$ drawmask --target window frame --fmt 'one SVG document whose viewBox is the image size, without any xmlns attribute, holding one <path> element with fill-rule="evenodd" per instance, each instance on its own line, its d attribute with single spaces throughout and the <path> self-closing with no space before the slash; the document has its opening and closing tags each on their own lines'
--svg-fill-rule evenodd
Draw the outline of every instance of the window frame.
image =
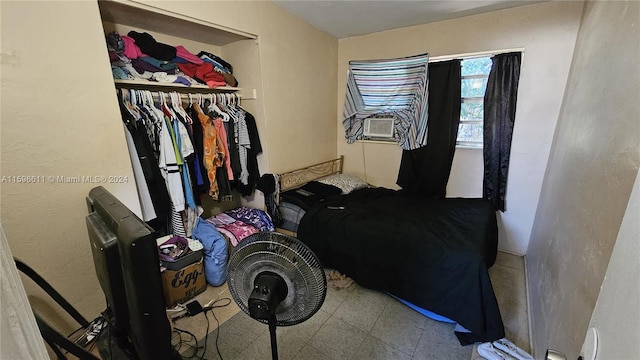
<svg viewBox="0 0 640 360">
<path fill-rule="evenodd" d="M 458 131 L 458 135 L 456 139 L 456 148 L 464 149 L 479 150 L 483 150 L 483 138 L 479 141 L 474 141 L 460 140 Z M 461 106 L 465 103 L 472 103 L 481 104 L 484 110 L 484 96 L 472 96 L 466 97 L 461 95 Z M 472 125 L 484 125 L 484 119 L 462 119 L 462 111 L 459 120 L 459 130 L 461 125 L 467 124 Z M 465 80 L 473 79 L 488 80 L 489 74 L 478 74 L 461 76 L 461 83 Z M 493 56 L 493 54 L 480 54 L 482 55 L 461 56 L 459 57 L 461 61 L 472 59 L 485 58 L 489 58 Z M 485 86 L 485 92 L 486 90 L 486 84 Z"/>
<path fill-rule="evenodd" d="M 446 61 L 456 59 L 460 59 L 461 61 L 469 59 L 486 57 L 490 58 L 496 55 L 504 53 L 517 52 L 524 54 L 525 50 L 524 48 L 512 48 L 510 49 L 506 49 L 490 51 L 456 54 L 452 55 L 434 56 L 429 58 L 429 63 L 433 63 L 442 61 Z M 480 145 L 477 143 L 456 140 L 456 149 L 483 150 L 483 144 Z M 396 144 L 395 139 L 382 140 L 382 139 L 369 140 L 365 139 L 360 139 L 355 142 L 368 142 L 386 144 Z M 461 83 L 463 79 L 481 78 L 488 78 L 489 74 L 485 75 L 469 75 L 461 77 Z M 460 119 L 460 123 L 472 124 L 473 123 L 484 123 L 484 120 L 466 120 Z M 465 99 L 472 99 L 477 100 L 482 99 L 483 102 L 485 97 L 461 97 L 461 104 L 464 103 Z"/>
</svg>

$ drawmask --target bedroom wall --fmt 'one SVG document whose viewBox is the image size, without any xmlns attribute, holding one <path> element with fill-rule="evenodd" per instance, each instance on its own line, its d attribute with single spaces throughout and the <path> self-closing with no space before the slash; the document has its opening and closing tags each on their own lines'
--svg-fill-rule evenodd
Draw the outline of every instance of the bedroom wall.
<svg viewBox="0 0 640 360">
<path fill-rule="evenodd" d="M 388 31 L 340 40 L 338 60 L 338 153 L 345 155 L 345 171 L 359 174 L 376 185 L 397 188 L 395 184 L 402 150 L 396 145 L 365 143 L 346 144 L 341 118 L 346 87 L 346 77 L 349 60 L 391 58 L 427 52 L 432 56 L 438 56 L 516 48 L 525 48 L 521 74 L 506 201 L 507 212 L 498 213 L 500 230 L 499 249 L 521 255 L 526 253 L 544 174 L 572 57 L 582 6 L 581 1 L 537 3 L 536 4 L 474 16 Z M 482 197 L 483 162 L 481 150 L 458 149 L 455 155 L 447 192 L 449 197 Z"/>
<path fill-rule="evenodd" d="M 629 282 L 640 278 L 640 264 L 637 260 L 640 256 L 640 227 L 637 222 L 640 217 L 640 172 L 638 172 L 616 241 L 589 326 L 598 330 L 598 355 L 600 359 L 632 359 L 640 354 L 640 325 L 638 321 L 640 317 L 640 310 L 637 305 L 640 304 L 640 287 L 634 286 L 629 286 Z M 589 347 L 582 347 L 586 358 L 590 358 L 586 355 Z"/>
<path fill-rule="evenodd" d="M 1 1 L 1 41 L 2 90 L 1 145 L 2 166 L 0 175 L 123 175 L 133 178 L 111 76 L 97 2 L 21 2 Z M 261 158 L 262 172 L 277 172 L 336 157 L 336 135 L 335 120 L 337 77 L 337 40 L 305 23 L 270 2 L 158 2 L 158 6 L 259 35 L 262 92 L 259 96 L 264 105 L 264 132 L 259 133 L 265 150 Z M 84 197 L 93 184 L 20 184 L 2 183 L 0 190 L 0 218 L 13 254 L 31 264 L 87 316 L 94 316 L 104 308 L 104 299 L 95 276 L 84 220 L 86 209 Z M 105 184 L 107 188 L 133 209 L 139 211 L 135 185 L 132 181 L 125 184 Z"/>
<path fill-rule="evenodd" d="M 548 348 L 560 350 L 571 359 L 575 359 L 580 349 L 605 276 L 611 257 L 640 164 L 640 105 L 638 101 L 640 97 L 640 49 L 638 20 L 640 16 L 640 3 L 633 1 L 595 1 L 586 3 L 567 87 L 538 207 L 532 235 L 526 259 L 534 351 L 540 355 Z M 628 286 L 637 288 L 638 280 L 631 266 L 625 278 Z M 634 223 L 638 228 L 638 220 L 635 216 Z M 635 254 L 635 268 L 639 254 Z M 609 325 L 618 327 L 617 322 Z"/>
<path fill-rule="evenodd" d="M 99 289 L 89 246 L 84 217 L 87 212 L 85 197 L 89 190 L 99 184 L 81 183 L 60 183 L 49 177 L 66 176 L 123 176 L 133 179 L 131 167 L 119 114 L 97 6 L 94 2 L 33 2 L 1 1 L 1 132 L 0 136 L 1 176 L 35 175 L 39 183 L 15 183 L 8 177 L 0 185 L 0 217 L 12 254 L 30 265 L 48 280 L 84 314 L 93 318 L 104 308 L 104 296 Z M 128 206 L 139 212 L 136 187 L 133 181 L 120 184 L 101 183 Z M 45 306 L 31 285 L 27 281 L 26 288 L 32 302 Z"/>
<path fill-rule="evenodd" d="M 335 114 L 337 103 L 335 96 L 337 77 L 337 66 L 338 40 L 306 23 L 270 1 L 143 1 L 144 3 L 254 34 L 259 36 L 260 57 L 265 115 L 265 137 L 269 140 L 268 151 L 265 161 L 269 172 L 283 172 L 337 157 Z"/>
</svg>

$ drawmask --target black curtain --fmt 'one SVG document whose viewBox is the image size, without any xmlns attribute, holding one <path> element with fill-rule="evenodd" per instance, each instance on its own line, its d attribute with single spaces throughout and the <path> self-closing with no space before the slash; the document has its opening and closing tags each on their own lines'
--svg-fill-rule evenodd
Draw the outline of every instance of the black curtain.
<svg viewBox="0 0 640 360">
<path fill-rule="evenodd" d="M 521 52 L 496 55 L 492 59 L 492 68 L 489 75 L 484 100 L 484 166 L 483 197 L 492 201 L 497 210 L 505 211 L 505 201 L 510 152 L 515 116 L 518 85 L 520 73 Z"/>
<path fill-rule="evenodd" d="M 461 61 L 457 60 L 429 63 L 428 106 L 428 130 L 426 146 L 413 150 L 403 150 L 397 183 L 407 194 L 436 199 L 446 197 L 446 187 L 449 177 L 456 144 L 461 104 Z"/>
</svg>

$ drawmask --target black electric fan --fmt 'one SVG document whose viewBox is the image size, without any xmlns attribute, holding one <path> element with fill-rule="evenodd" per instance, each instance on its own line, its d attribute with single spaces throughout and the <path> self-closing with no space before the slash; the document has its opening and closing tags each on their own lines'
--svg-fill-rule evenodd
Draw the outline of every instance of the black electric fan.
<svg viewBox="0 0 640 360">
<path fill-rule="evenodd" d="M 228 286 L 234 300 L 243 311 L 253 318 L 269 326 L 272 355 L 273 360 L 278 360 L 276 336 L 276 326 L 288 326 L 298 324 L 308 319 L 318 311 L 325 299 L 327 288 L 326 276 L 316 255 L 304 244 L 295 238 L 275 232 L 260 232 L 251 235 L 239 243 L 234 249 L 230 257 L 228 267 Z"/>
</svg>

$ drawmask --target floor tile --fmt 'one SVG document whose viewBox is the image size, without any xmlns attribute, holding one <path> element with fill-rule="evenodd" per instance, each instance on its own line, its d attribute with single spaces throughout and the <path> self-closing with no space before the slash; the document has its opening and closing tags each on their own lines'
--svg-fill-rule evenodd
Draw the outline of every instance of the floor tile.
<svg viewBox="0 0 640 360">
<path fill-rule="evenodd" d="M 340 360 L 351 359 L 418 360 L 433 359 L 460 360 L 480 359 L 472 346 L 461 347 L 453 331 L 454 325 L 435 321 L 424 316 L 385 294 L 365 289 L 354 283 L 350 288 L 342 289 L 328 288 L 326 299 L 321 309 L 309 319 L 297 325 L 277 328 L 279 356 L 281 360 Z M 524 350 L 529 351 L 529 343 L 525 277 L 522 257 L 499 252 L 496 264 L 489 271 L 505 326 L 506 337 Z M 223 323 L 220 328 L 219 348 L 225 360 L 250 360 L 271 359 L 270 339 L 267 325 L 252 319 L 232 305 L 215 311 Z M 206 333 L 206 320 L 203 315 L 178 320 L 175 325 L 197 335 Z M 215 347 L 215 322 L 209 313 L 210 329 L 205 357 L 210 360 L 219 359 Z M 216 297 L 230 297 L 227 288 L 208 288 L 206 292 L 197 297 L 202 305 Z"/>
<path fill-rule="evenodd" d="M 495 265 L 501 265 L 516 269 L 524 272 L 524 257 L 504 252 L 498 251 L 496 260 Z"/>
<path fill-rule="evenodd" d="M 306 344 L 306 342 L 295 336 L 287 336 L 278 330 L 282 329 L 279 326 L 276 331 L 278 358 L 280 360 L 291 360 Z M 255 360 L 272 360 L 272 354 L 271 341 L 269 330 L 258 337 L 258 339 L 251 344 L 243 351 L 241 353 L 245 358 Z"/>
<path fill-rule="evenodd" d="M 427 319 L 422 315 L 394 299 L 388 303 L 385 309 L 369 334 L 403 352 L 409 354 L 413 353 L 419 341 Z"/>
<path fill-rule="evenodd" d="M 368 335 L 367 337 L 356 354 L 353 358 L 355 360 L 411 360 L 411 355 L 402 352 L 388 345 L 376 338 Z"/>
<path fill-rule="evenodd" d="M 294 360 L 333 360 L 328 357 L 318 350 L 309 345 L 306 345 L 306 346 L 302 348 L 300 352 L 296 355 Z"/>
<path fill-rule="evenodd" d="M 251 318 L 247 315 L 243 313 L 239 313 L 223 324 L 220 328 L 220 334 L 219 343 L 224 347 L 228 346 L 240 354 L 245 348 L 255 341 L 260 335 L 268 330 L 268 326 L 257 321 Z"/>
<path fill-rule="evenodd" d="M 380 292 L 358 287 L 348 296 L 332 315 L 363 331 L 368 333 L 373 327 L 375 323 L 382 313 L 390 299 L 388 295 Z"/>
<path fill-rule="evenodd" d="M 281 334 L 288 336 L 294 336 L 298 338 L 306 343 L 316 334 L 321 327 L 327 320 L 331 316 L 322 310 L 320 310 L 309 319 L 297 325 L 278 327 L 277 331 Z"/>
<path fill-rule="evenodd" d="M 328 287 L 326 297 L 321 309 L 329 314 L 333 314 L 351 292 L 355 290 L 358 286 L 354 283 L 354 284 L 347 288 L 341 289 L 336 289 L 332 287 Z"/>
<path fill-rule="evenodd" d="M 529 330 L 526 291 L 524 272 L 510 267 L 499 265 L 494 265 L 489 272 L 498 303 L 505 328 L 505 337 L 521 348 L 526 351 L 530 351 L 529 340 Z"/>
<path fill-rule="evenodd" d="M 215 330 L 208 335 L 206 343 L 207 347 L 204 353 L 204 358 L 211 360 L 219 360 L 221 359 L 218 353 L 218 349 L 222 355 L 222 359 L 237 359 L 239 352 L 235 348 L 234 343 L 236 342 L 235 340 L 226 338 L 223 334 L 226 332 L 221 328 L 221 334 L 219 339 L 217 349 L 216 346 L 216 336 L 218 329 Z M 183 353 L 183 357 L 187 358 L 188 353 Z"/>
<path fill-rule="evenodd" d="M 427 323 L 412 358 L 414 360 L 432 360 L 449 359 L 454 360 L 458 359 L 465 360 L 469 360 L 471 357 L 473 346 L 461 346 L 454 332 L 454 324 L 447 323 L 436 321 L 431 319 L 427 319 Z"/>
<path fill-rule="evenodd" d="M 308 344 L 319 350 L 333 360 L 342 360 L 351 358 L 355 354 L 366 337 L 366 333 L 343 321 L 332 316 L 324 324 L 316 334 L 311 339 Z"/>
</svg>

